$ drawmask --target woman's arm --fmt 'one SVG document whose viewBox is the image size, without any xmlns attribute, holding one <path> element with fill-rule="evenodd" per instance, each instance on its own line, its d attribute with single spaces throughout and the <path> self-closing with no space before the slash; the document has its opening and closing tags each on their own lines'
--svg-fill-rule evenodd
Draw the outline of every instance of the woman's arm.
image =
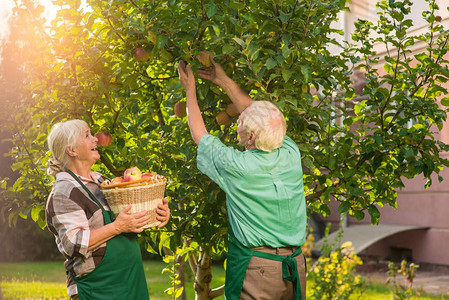
<svg viewBox="0 0 449 300">
<path fill-rule="evenodd" d="M 188 123 L 191 133 L 193 139 L 198 146 L 202 136 L 208 133 L 203 120 L 198 104 L 197 100 L 195 79 L 192 71 L 190 66 L 185 64 L 183 61 L 180 61 L 178 67 L 179 76 L 180 80 L 186 91 L 187 107 L 187 113 Z"/>
</svg>

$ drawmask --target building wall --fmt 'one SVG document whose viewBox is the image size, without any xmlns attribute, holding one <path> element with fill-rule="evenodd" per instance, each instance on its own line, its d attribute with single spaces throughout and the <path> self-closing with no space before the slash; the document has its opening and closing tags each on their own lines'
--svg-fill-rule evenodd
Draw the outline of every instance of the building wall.
<svg viewBox="0 0 449 300">
<path fill-rule="evenodd" d="M 416 262 L 423 263 L 449 265 L 449 256 L 447 252 L 449 248 L 449 170 L 445 169 L 441 175 L 447 179 L 441 183 L 435 178 L 434 183 L 428 190 L 424 189 L 424 179 L 419 177 L 405 181 L 406 187 L 398 192 L 397 205 L 397 210 L 390 206 L 379 207 L 380 215 L 379 224 L 406 225 L 428 227 L 428 230 L 419 230 L 406 232 L 391 236 L 373 245 L 360 254 L 370 256 L 374 256 L 384 259 L 394 259 L 394 252 L 392 255 L 392 250 L 396 249 L 411 250 L 411 259 Z M 338 203 L 334 201 L 330 203 L 331 210 L 331 214 L 324 222 L 331 222 L 331 231 L 337 230 L 340 219 L 338 212 Z M 346 226 L 352 226 L 362 224 L 371 224 L 370 216 L 366 213 L 365 219 L 361 221 L 351 217 L 348 218 Z"/>
</svg>

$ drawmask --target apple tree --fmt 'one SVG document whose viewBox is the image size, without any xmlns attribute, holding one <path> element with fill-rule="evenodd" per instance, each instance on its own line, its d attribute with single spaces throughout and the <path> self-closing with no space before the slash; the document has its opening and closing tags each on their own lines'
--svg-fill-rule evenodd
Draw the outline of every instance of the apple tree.
<svg viewBox="0 0 449 300">
<path fill-rule="evenodd" d="M 224 191 L 196 169 L 196 146 L 192 140 L 182 111 L 183 91 L 178 79 L 177 62 L 184 59 L 195 70 L 204 66 L 198 58 L 203 51 L 210 51 L 230 76 L 253 97 L 274 102 L 286 116 L 289 135 L 297 142 L 302 154 L 306 198 L 309 209 L 327 216 L 329 212 L 328 202 L 332 199 L 340 202 L 339 211 L 363 219 L 367 213 L 373 223 L 377 223 L 380 215 L 377 207 L 387 204 L 396 207 L 396 191 L 403 186 L 402 180 L 423 174 L 429 187 L 434 174 L 439 174 L 448 161 L 440 154 L 449 147 L 434 137 L 446 121 L 447 91 L 443 84 L 448 81 L 447 54 L 448 31 L 441 25 L 436 1 L 426 0 L 430 8 L 422 14 L 430 29 L 421 35 L 411 36 L 406 31 L 414 25 L 408 17 L 411 11 L 411 1 L 378 1 L 379 21 L 358 20 L 351 41 L 340 42 L 337 37 L 343 33 L 334 27 L 339 14 L 347 9 L 348 0 L 204 1 L 88 0 L 85 6 L 78 0 L 54 0 L 60 8 L 39 49 L 39 55 L 24 65 L 28 71 L 27 93 L 8 112 L 15 145 L 10 152 L 15 161 L 13 168 L 21 174 L 16 181 L 2 180 L 3 214 L 8 213 L 10 220 L 29 214 L 42 225 L 42 209 L 51 186 L 51 179 L 45 173 L 45 165 L 49 157 L 45 141 L 48 130 L 55 122 L 72 118 L 81 118 L 88 122 L 94 131 L 108 131 L 113 137 L 112 144 L 101 149 L 101 162 L 94 167 L 108 176 L 121 175 L 126 168 L 133 166 L 165 175 L 169 180 L 166 193 L 171 199 L 172 219 L 168 226 L 160 231 L 148 231 L 141 237 L 149 249 L 168 248 L 180 255 L 186 254 L 194 273 L 197 299 L 212 299 L 224 291 L 210 287 L 212 255 L 224 253 L 227 246 L 227 221 Z M 237 146 L 235 115 L 223 113 L 231 102 L 216 85 L 198 79 L 197 91 L 207 129 L 227 144 Z M 411 55 L 411 48 L 420 42 L 427 45 L 420 53 Z M 16 8 L 16 14 L 22 13 L 33 3 L 25 1 Z M 393 50 L 379 58 L 375 49 L 380 46 Z M 362 77 L 362 85 L 353 80 Z"/>
</svg>

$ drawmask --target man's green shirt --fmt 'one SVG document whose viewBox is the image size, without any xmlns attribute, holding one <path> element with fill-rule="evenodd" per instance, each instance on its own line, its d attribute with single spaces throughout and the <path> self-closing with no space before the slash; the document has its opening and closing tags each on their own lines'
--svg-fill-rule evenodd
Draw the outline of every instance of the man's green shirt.
<svg viewBox="0 0 449 300">
<path fill-rule="evenodd" d="M 197 158 L 197 163 L 199 170 L 210 177 L 227 194 L 227 206 L 229 223 L 237 239 L 246 247 L 270 246 L 274 248 L 286 246 L 300 246 L 304 244 L 307 218 L 303 182 L 303 177 L 300 151 L 292 139 L 286 136 L 281 147 L 270 152 L 253 149 L 242 152 L 232 147 L 225 146 L 217 137 L 210 135 L 205 135 L 200 139 Z"/>
</svg>

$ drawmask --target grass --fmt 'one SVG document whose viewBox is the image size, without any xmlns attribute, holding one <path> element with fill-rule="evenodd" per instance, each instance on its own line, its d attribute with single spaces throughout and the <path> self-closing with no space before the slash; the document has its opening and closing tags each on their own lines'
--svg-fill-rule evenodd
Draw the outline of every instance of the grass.
<svg viewBox="0 0 449 300">
<path fill-rule="evenodd" d="M 4 300 L 11 299 L 67 299 L 66 280 L 65 271 L 62 260 L 54 262 L 31 262 L 9 263 L 0 263 L 0 285 Z M 169 286 L 169 277 L 168 273 L 161 274 L 162 270 L 168 266 L 162 261 L 144 261 L 144 269 L 146 276 L 151 300 L 167 300 L 172 298 L 164 292 Z M 214 266 L 213 271 L 214 277 L 212 281 L 212 286 L 217 287 L 224 284 L 225 275 L 223 268 Z M 188 282 L 186 286 L 187 299 L 194 299 L 193 279 L 191 274 L 187 273 L 186 278 Z M 221 297 L 215 299 L 224 299 L 223 295 Z"/>
<path fill-rule="evenodd" d="M 62 261 L 55 262 L 32 262 L 10 263 L 0 263 L 0 285 L 4 299 L 68 299 L 67 295 L 65 281 L 65 272 Z M 169 276 L 167 273 L 163 274 L 161 272 L 167 265 L 160 261 L 144 261 L 144 268 L 148 284 L 151 300 L 167 300 L 172 298 L 164 292 L 169 286 Z M 388 300 L 393 298 L 390 288 L 384 284 L 379 282 L 371 282 L 369 288 L 365 291 L 360 299 L 367 300 Z M 212 286 L 216 287 L 224 284 L 225 277 L 223 268 L 215 266 L 213 268 L 213 275 Z M 187 282 L 186 290 L 187 294 L 187 299 L 194 299 L 193 281 L 193 277 L 191 273 L 187 272 L 186 276 Z M 413 297 L 410 299 L 430 300 L 445 299 L 449 299 L 449 295 L 422 295 Z M 222 296 L 216 299 L 221 300 L 225 298 Z"/>
</svg>

